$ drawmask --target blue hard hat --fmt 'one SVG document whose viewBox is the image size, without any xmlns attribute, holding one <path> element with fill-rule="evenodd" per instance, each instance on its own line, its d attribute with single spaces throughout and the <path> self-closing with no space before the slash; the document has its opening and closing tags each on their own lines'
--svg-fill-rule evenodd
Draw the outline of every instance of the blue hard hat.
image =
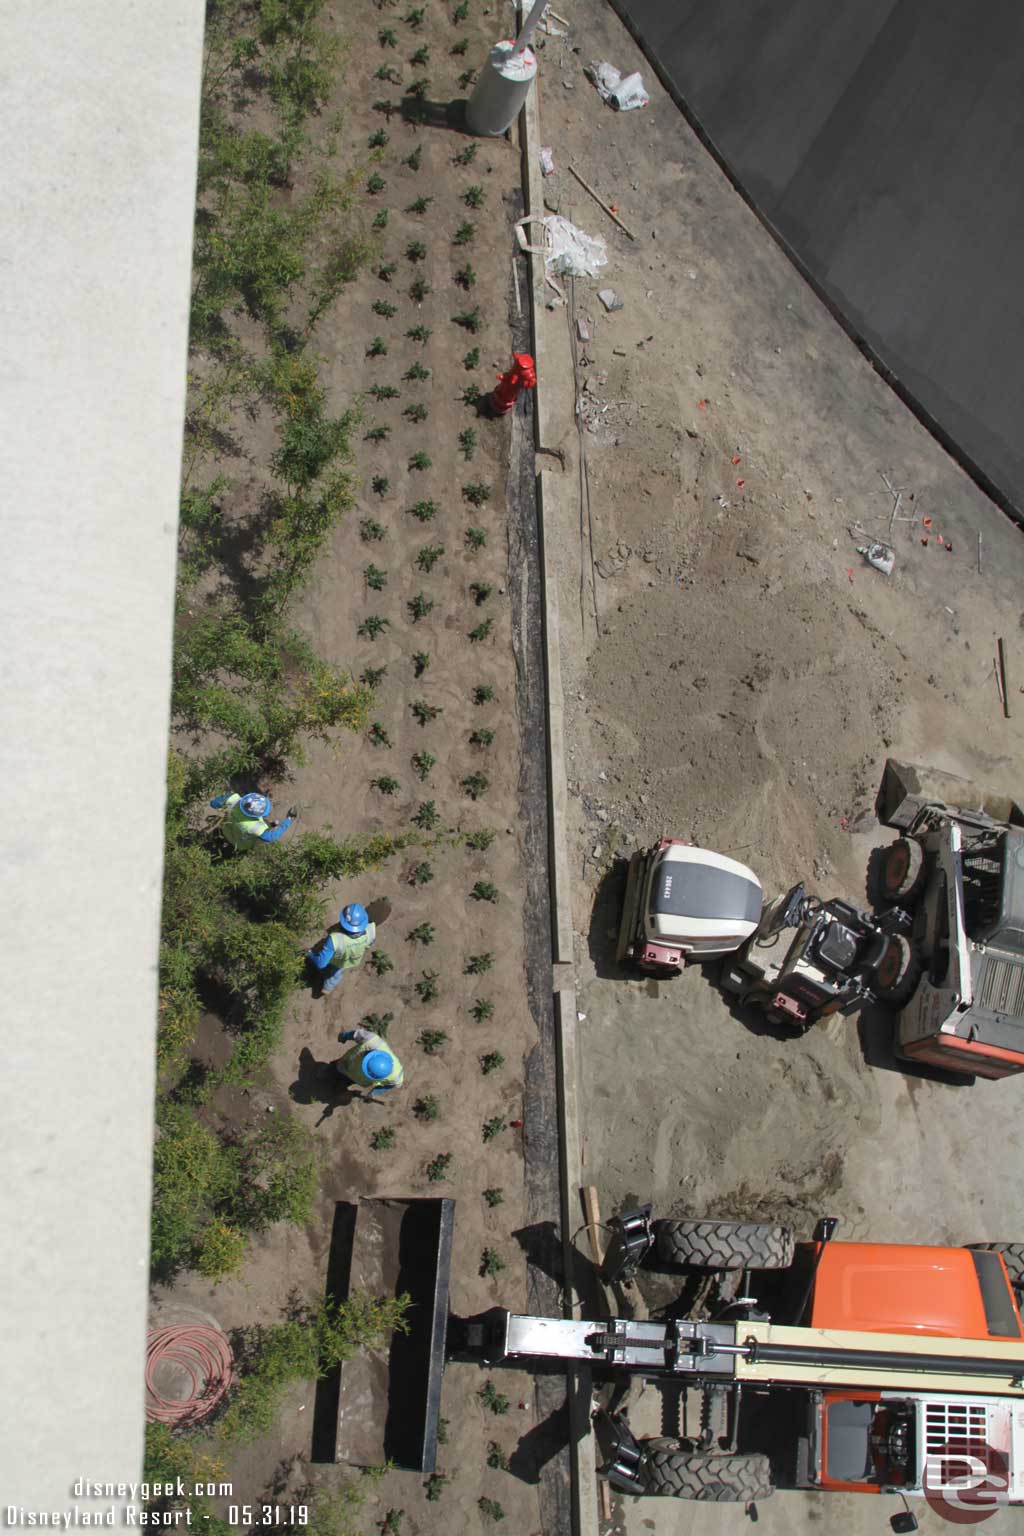
<svg viewBox="0 0 1024 1536">
<path fill-rule="evenodd" d="M 392 1072 L 394 1064 L 393 1058 L 388 1052 L 380 1050 L 373 1050 L 363 1058 L 362 1066 L 365 1076 L 376 1081 L 386 1078 Z"/>
<path fill-rule="evenodd" d="M 360 903 L 351 903 L 341 910 L 339 917 L 339 921 L 342 928 L 346 933 L 355 936 L 362 934 L 368 926 L 369 918 L 366 910 Z"/>
<path fill-rule="evenodd" d="M 268 796 L 258 792 L 251 792 L 242 796 L 240 803 L 242 811 L 248 816 L 262 818 L 267 817 L 271 810 L 271 802 Z"/>
</svg>

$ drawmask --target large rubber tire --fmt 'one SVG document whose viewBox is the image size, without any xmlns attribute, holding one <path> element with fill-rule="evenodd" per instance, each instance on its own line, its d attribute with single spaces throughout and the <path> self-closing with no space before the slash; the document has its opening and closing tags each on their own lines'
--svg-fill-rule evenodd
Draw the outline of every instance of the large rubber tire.
<svg viewBox="0 0 1024 1536">
<path fill-rule="evenodd" d="M 675 1221 L 661 1220 L 654 1223 L 656 1255 L 663 1261 L 681 1266 L 723 1270 L 777 1270 L 789 1268 L 793 1260 L 795 1243 L 792 1229 L 785 1225 L 708 1220 Z"/>
<path fill-rule="evenodd" d="M 923 965 L 921 960 L 906 937 L 902 935 L 892 935 L 888 947 L 876 970 L 871 989 L 879 1001 L 888 1006 L 899 1007 L 906 1003 L 914 993 L 921 977 Z"/>
<path fill-rule="evenodd" d="M 886 847 L 873 850 L 869 858 L 867 885 L 869 898 L 876 907 L 909 902 L 918 894 L 924 882 L 925 875 L 924 854 L 921 844 L 915 838 L 900 838 Z"/>
<path fill-rule="evenodd" d="M 688 1449 L 685 1442 L 669 1439 L 653 1439 L 641 1442 L 646 1454 L 639 1474 L 647 1494 L 706 1502 L 748 1503 L 768 1498 L 773 1491 L 768 1457 L 760 1453 L 711 1452 Z"/>
<path fill-rule="evenodd" d="M 995 1252 L 1001 1254 L 1011 1282 L 1015 1287 L 1024 1287 L 1024 1243 L 990 1242 L 986 1243 L 977 1243 L 966 1245 L 973 1250 Z"/>
</svg>

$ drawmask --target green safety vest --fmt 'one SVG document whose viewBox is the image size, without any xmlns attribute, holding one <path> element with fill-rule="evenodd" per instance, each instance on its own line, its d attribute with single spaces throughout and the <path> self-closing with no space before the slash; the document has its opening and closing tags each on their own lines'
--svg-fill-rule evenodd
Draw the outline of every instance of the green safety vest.
<svg viewBox="0 0 1024 1536">
<path fill-rule="evenodd" d="M 375 942 L 375 925 L 370 922 L 362 935 L 354 936 L 335 930 L 329 935 L 334 951 L 330 964 L 334 968 L 346 970 L 360 965 L 367 951 Z"/>
<path fill-rule="evenodd" d="M 241 807 L 241 796 L 233 793 L 225 804 L 229 810 L 221 827 L 225 836 L 237 850 L 250 846 L 253 839 L 259 839 L 264 831 L 268 830 L 269 824 L 261 818 L 248 817 Z"/>
<path fill-rule="evenodd" d="M 404 1080 L 404 1072 L 401 1064 L 393 1050 L 381 1035 L 371 1034 L 367 1040 L 352 1047 L 341 1060 L 340 1069 L 354 1084 L 365 1087 L 402 1087 Z M 363 1074 L 362 1061 L 365 1056 L 376 1050 L 385 1051 L 392 1057 L 393 1065 L 391 1073 L 383 1079 L 374 1079 Z"/>
</svg>

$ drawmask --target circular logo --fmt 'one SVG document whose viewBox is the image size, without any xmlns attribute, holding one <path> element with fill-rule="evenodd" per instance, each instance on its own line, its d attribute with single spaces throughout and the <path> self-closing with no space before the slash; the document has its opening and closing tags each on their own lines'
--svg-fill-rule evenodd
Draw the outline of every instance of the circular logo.
<svg viewBox="0 0 1024 1536">
<path fill-rule="evenodd" d="M 995 1514 L 997 1509 L 1009 1503 L 1009 1461 L 1005 1453 L 982 1442 L 971 1442 L 967 1448 L 962 1440 L 943 1445 L 929 1451 L 925 1459 L 922 1481 L 924 1497 L 930 1508 L 942 1518 L 952 1523 L 968 1525 L 980 1523 Z"/>
</svg>

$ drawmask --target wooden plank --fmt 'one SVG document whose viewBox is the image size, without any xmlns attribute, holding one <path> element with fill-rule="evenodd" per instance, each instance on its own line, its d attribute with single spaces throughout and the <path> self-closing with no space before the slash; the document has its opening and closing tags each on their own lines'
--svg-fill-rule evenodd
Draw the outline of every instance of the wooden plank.
<svg viewBox="0 0 1024 1536">
<path fill-rule="evenodd" d="M 597 1190 L 595 1186 L 584 1186 L 582 1192 L 582 1203 L 594 1262 L 599 1266 L 603 1263 L 606 1247 L 605 1235 L 600 1224 L 600 1214 Z"/>
</svg>

